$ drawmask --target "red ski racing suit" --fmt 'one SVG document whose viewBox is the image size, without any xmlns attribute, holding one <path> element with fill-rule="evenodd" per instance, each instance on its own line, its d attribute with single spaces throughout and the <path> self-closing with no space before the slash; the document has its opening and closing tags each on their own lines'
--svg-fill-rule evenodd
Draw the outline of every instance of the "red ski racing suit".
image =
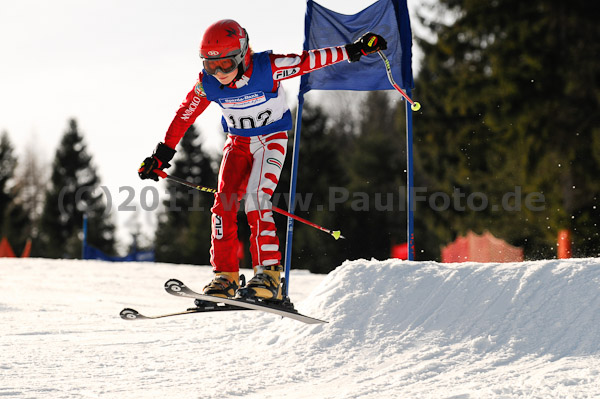
<svg viewBox="0 0 600 399">
<path fill-rule="evenodd" d="M 212 209 L 211 263 L 215 272 L 234 272 L 239 270 L 237 251 L 237 214 L 240 199 L 246 197 L 245 210 L 251 231 L 250 246 L 253 267 L 279 265 L 281 257 L 272 210 L 271 199 L 277 185 L 284 162 L 288 140 L 287 132 L 292 126 L 291 116 L 280 81 L 304 74 L 349 59 L 345 48 L 342 46 L 306 51 L 301 54 L 277 55 L 266 52 L 252 54 L 252 61 L 242 76 L 227 86 L 220 85 L 214 77 L 202 71 L 196 84 L 181 105 L 166 134 L 164 143 L 173 150 L 189 127 L 211 102 L 217 103 L 223 111 L 223 127 L 228 136 L 225 144 L 218 179 L 218 188 Z"/>
</svg>

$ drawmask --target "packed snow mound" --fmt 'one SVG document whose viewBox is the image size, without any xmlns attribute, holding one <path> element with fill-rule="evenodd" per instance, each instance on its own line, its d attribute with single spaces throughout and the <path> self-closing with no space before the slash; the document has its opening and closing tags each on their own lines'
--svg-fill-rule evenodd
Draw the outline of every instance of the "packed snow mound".
<svg viewBox="0 0 600 399">
<path fill-rule="evenodd" d="M 393 341 L 397 342 L 434 341 L 440 346 L 468 341 L 474 351 L 487 352 L 501 349 L 518 356 L 529 355 L 549 355 L 554 358 L 568 356 L 595 355 L 600 351 L 600 259 L 578 259 L 509 263 L 466 263 L 444 264 L 433 262 L 406 262 L 397 260 L 377 261 L 347 261 L 327 276 L 302 305 L 302 311 L 331 322 L 320 331 L 319 342 L 328 337 L 367 344 Z"/>
<path fill-rule="evenodd" d="M 83 397 L 160 399 L 166 397 L 216 399 L 241 397 L 255 399 L 508 398 L 592 398 L 600 391 L 600 335 L 600 258 L 508 264 L 439 264 L 434 262 L 372 261 L 348 261 L 326 276 L 291 270 L 290 295 L 300 312 L 330 321 L 321 325 L 309 325 L 263 312 L 220 312 L 142 321 L 122 321 L 117 313 L 124 307 L 132 307 L 147 315 L 175 312 L 192 305 L 190 300 L 165 294 L 162 283 L 175 276 L 198 290 L 212 277 L 211 267 L 149 263 L 116 263 L 37 259 L 0 259 L 0 382 L 0 396 L 69 398 Z"/>
</svg>

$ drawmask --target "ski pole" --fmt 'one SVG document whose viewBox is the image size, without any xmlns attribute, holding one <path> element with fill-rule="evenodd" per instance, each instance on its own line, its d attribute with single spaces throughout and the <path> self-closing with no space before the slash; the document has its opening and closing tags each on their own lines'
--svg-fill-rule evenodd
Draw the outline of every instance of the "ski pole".
<svg viewBox="0 0 600 399">
<path fill-rule="evenodd" d="M 390 62 L 380 49 L 378 53 L 384 62 L 388 79 L 393 87 L 402 94 L 405 99 L 411 104 L 411 111 L 418 111 L 421 107 L 420 103 L 412 100 L 396 83 L 393 78 Z"/>
<path fill-rule="evenodd" d="M 278 207 L 272 206 L 273 211 L 296 220 L 300 222 L 322 231 L 327 233 L 333 237 L 336 240 L 341 239 L 339 238 L 345 239 L 340 230 L 333 231 L 316 224 L 296 215 L 290 213 Z M 194 184 L 184 179 L 169 175 L 165 172 L 156 168 L 155 170 L 153 171 L 163 178 L 170 180 L 195 189 L 201 191 L 209 193 L 215 193 L 218 191 L 216 189 Z"/>
</svg>

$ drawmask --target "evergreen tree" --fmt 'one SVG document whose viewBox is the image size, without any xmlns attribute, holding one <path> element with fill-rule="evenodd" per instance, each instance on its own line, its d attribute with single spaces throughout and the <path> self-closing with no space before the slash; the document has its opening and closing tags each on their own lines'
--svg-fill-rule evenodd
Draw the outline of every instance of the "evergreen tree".
<svg viewBox="0 0 600 399">
<path fill-rule="evenodd" d="M 140 214 L 138 210 L 129 217 L 125 223 L 128 232 L 132 240 L 129 246 L 127 253 L 130 253 L 142 251 L 154 251 L 154 235 L 149 235 L 147 229 L 145 229 L 140 220 Z"/>
<path fill-rule="evenodd" d="M 344 165 L 349 174 L 350 180 L 348 187 L 350 191 L 350 199 L 346 205 L 349 225 L 348 249 L 347 254 L 350 259 L 375 257 L 383 260 L 390 256 L 391 245 L 406 241 L 405 187 L 406 183 L 406 139 L 403 115 L 396 119 L 391 104 L 390 97 L 384 92 L 369 92 L 361 108 L 363 112 L 358 134 L 353 143 L 352 149 L 344 159 Z"/>
<path fill-rule="evenodd" d="M 18 195 L 17 199 L 22 205 L 30 222 L 27 227 L 27 236 L 33 239 L 37 236 L 40 217 L 43 210 L 44 198 L 47 188 L 49 177 L 49 168 L 44 158 L 44 153 L 33 137 L 25 148 L 24 154 L 20 157 L 16 180 L 16 185 L 18 188 Z"/>
<path fill-rule="evenodd" d="M 17 165 L 17 159 L 14 154 L 14 149 L 9 139 L 7 132 L 3 132 L 0 138 L 0 238 L 6 237 L 15 251 L 18 253 L 24 248 L 26 240 L 30 237 L 29 232 L 30 220 L 24 208 L 18 199 L 19 191 L 19 187 L 15 184 L 15 169 Z"/>
<path fill-rule="evenodd" d="M 169 198 L 164 201 L 165 211 L 159 215 L 159 221 L 156 233 L 156 246 L 155 251 L 157 261 L 165 262 L 207 265 L 210 261 L 211 215 L 210 211 L 213 201 L 213 196 L 185 186 L 172 184 L 168 187 Z M 170 173 L 196 184 L 208 187 L 216 187 L 217 177 L 211 157 L 203 151 L 199 132 L 192 124 L 180 142 Z"/>
<path fill-rule="evenodd" d="M 343 160 L 344 150 L 348 144 L 350 136 L 333 128 L 327 128 L 329 117 L 321 107 L 305 103 L 303 107 L 299 162 L 297 177 L 296 201 L 295 214 L 327 228 L 340 229 L 347 234 L 344 226 L 348 219 L 343 206 L 338 204 L 336 210 L 329 207 L 330 194 L 339 190 L 344 190 L 348 183 L 348 179 Z M 346 254 L 348 243 L 343 240 L 336 241 L 325 234 L 295 221 L 292 257 L 292 267 L 296 269 L 307 269 L 316 273 L 328 273 L 348 258 Z M 286 164 L 283 170 L 277 190 L 273 198 L 274 205 L 286 210 L 289 197 L 289 187 L 293 147 L 293 134 L 290 134 Z M 285 248 L 287 217 L 275 216 L 282 252 Z"/>
<path fill-rule="evenodd" d="M 71 119 L 68 124 L 68 128 L 62 138 L 53 163 L 51 179 L 51 186 L 47 192 L 40 223 L 39 242 L 33 249 L 38 256 L 55 258 L 62 257 L 81 257 L 82 241 L 82 224 L 84 212 L 88 215 L 88 244 L 93 246 L 110 255 L 115 255 L 115 243 L 114 228 L 107 210 L 100 187 L 100 182 L 85 143 L 75 120 Z"/>
<path fill-rule="evenodd" d="M 482 1 L 439 0 L 440 13 L 457 16 L 450 24 L 436 19 L 423 19 L 436 36 L 436 42 L 418 41 L 425 55 L 421 72 L 416 83 L 418 96 L 424 107 L 415 119 L 416 153 L 420 180 L 416 184 L 428 187 L 428 192 L 442 191 L 450 195 L 457 189 L 462 193 L 464 207 L 468 196 L 484 193 L 489 203 L 485 209 L 478 211 L 451 206 L 447 211 L 434 212 L 429 204 L 420 203 L 416 211 L 424 229 L 417 232 L 418 242 L 429 244 L 427 257 L 438 254 L 436 247 L 471 229 L 479 233 L 486 229 L 516 245 L 524 246 L 527 258 L 550 257 L 555 254 L 556 235 L 560 228 L 569 228 L 574 231 L 575 247 L 579 254 L 597 255 L 600 240 L 596 225 L 600 219 L 596 205 L 600 190 L 600 184 L 597 178 L 600 168 L 594 147 L 600 124 L 598 76 L 599 70 L 598 50 L 600 29 L 587 1 L 568 2 L 537 0 L 523 2 L 515 0 Z M 541 193 L 545 199 L 536 207 L 501 202 L 520 190 L 522 202 L 528 194 Z"/>
<path fill-rule="evenodd" d="M 9 185 L 10 181 L 14 176 L 14 172 L 17 161 L 13 153 L 14 150 L 8 136 L 8 132 L 3 132 L 0 138 L 0 214 L 4 215 L 4 213 L 13 199 L 11 194 Z"/>
<path fill-rule="evenodd" d="M 406 213 L 404 209 L 406 176 L 406 150 L 404 129 L 405 117 L 396 117 L 388 95 L 383 92 L 367 93 L 359 108 L 362 118 L 350 115 L 355 120 L 346 120 L 342 127 L 331 120 L 338 120 L 339 116 L 326 114 L 321 106 L 305 103 L 302 118 L 302 133 L 297 179 L 296 214 L 323 226 L 341 230 L 346 239 L 336 241 L 313 229 L 296 222 L 294 232 L 292 268 L 305 268 L 317 273 L 328 273 L 347 259 L 368 258 L 375 257 L 383 259 L 390 257 L 391 244 L 406 241 Z M 288 166 L 284 170 L 274 199 L 277 206 L 287 209 L 287 201 L 282 204 L 281 197 L 287 199 L 289 183 L 291 157 L 293 145 L 293 134 L 289 142 L 288 154 Z M 287 218 L 276 218 L 280 240 L 284 243 Z"/>
</svg>

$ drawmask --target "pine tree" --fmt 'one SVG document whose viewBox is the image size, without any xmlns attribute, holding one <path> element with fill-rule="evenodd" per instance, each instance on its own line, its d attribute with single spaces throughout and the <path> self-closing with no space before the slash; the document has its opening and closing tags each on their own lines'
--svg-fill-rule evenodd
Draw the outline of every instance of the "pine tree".
<svg viewBox="0 0 600 399">
<path fill-rule="evenodd" d="M 17 170 L 16 185 L 18 188 L 18 196 L 17 200 L 21 203 L 30 221 L 27 230 L 27 236 L 33 239 L 37 237 L 39 221 L 43 210 L 44 198 L 49 178 L 49 167 L 44 158 L 44 153 L 33 137 L 25 148 L 23 155 L 19 158 L 19 166 Z"/>
<path fill-rule="evenodd" d="M 415 85 L 424 110 L 415 118 L 416 148 L 419 171 L 424 172 L 418 184 L 428 186 L 429 192 L 440 191 L 450 194 L 457 188 L 465 196 L 483 192 L 491 205 L 481 211 L 449 209 L 443 212 L 434 212 L 428 204 L 419 204 L 418 215 L 425 229 L 417 233 L 421 242 L 443 244 L 469 229 L 479 232 L 486 229 L 514 244 L 524 247 L 527 258 L 554 256 L 557 230 L 568 227 L 574 231 L 575 246 L 583 254 L 595 255 L 600 241 L 596 225 L 600 219 L 596 205 L 600 192 L 598 177 L 600 166 L 594 152 L 594 137 L 598 135 L 599 118 L 598 57 L 600 29 L 587 1 L 568 2 L 535 0 L 526 2 L 507 0 L 491 2 L 481 0 L 473 1 L 439 0 L 440 14 L 457 16 L 450 24 L 428 19 L 424 21 L 436 36 L 436 42 L 418 41 L 425 55 L 422 69 Z M 519 189 L 523 196 L 537 192 L 544 195 L 543 209 L 537 210 L 523 206 L 520 211 L 507 210 L 500 205 L 504 196 Z M 492 204 L 499 206 L 494 212 Z"/>
<path fill-rule="evenodd" d="M 349 140 L 349 134 L 328 127 L 329 117 L 320 106 L 307 103 L 303 106 L 299 162 L 297 174 L 296 203 L 295 214 L 328 228 L 339 229 L 345 234 L 344 225 L 348 220 L 341 204 L 334 210 L 329 207 L 330 194 L 346 187 L 348 180 L 342 159 Z M 292 268 L 309 270 L 316 273 L 327 273 L 347 259 L 346 252 L 348 243 L 343 240 L 336 241 L 322 232 L 296 222 L 293 237 Z M 276 206 L 287 209 L 294 136 L 290 134 L 287 158 L 273 201 Z M 285 249 L 287 217 L 275 216 L 282 251 Z"/>
<path fill-rule="evenodd" d="M 0 238 L 7 237 L 12 247 L 18 253 L 24 248 L 26 240 L 30 237 L 30 231 L 29 227 L 31 222 L 25 210 L 19 200 L 20 187 L 15 182 L 15 169 L 17 165 L 17 159 L 14 153 L 14 149 L 9 139 L 7 132 L 3 132 L 0 138 Z"/>
<path fill-rule="evenodd" d="M 331 120 L 339 121 L 339 116 L 327 114 L 322 107 L 304 103 L 299 162 L 297 178 L 297 195 L 296 214 L 328 228 L 340 229 L 347 239 L 336 241 L 311 228 L 295 223 L 292 259 L 292 268 L 305 268 L 317 273 L 328 273 L 347 259 L 368 258 L 375 257 L 384 259 L 389 257 L 392 244 L 406 241 L 406 213 L 404 209 L 404 191 L 406 171 L 406 150 L 403 117 L 396 117 L 388 95 L 382 92 L 374 92 L 366 95 L 358 108 L 362 111 L 360 119 L 353 115 L 349 115 L 354 120 L 346 120 L 343 127 Z M 289 140 L 288 163 L 282 174 L 275 198 L 287 197 L 293 141 Z M 276 218 L 281 242 L 285 242 L 286 218 Z M 276 205 L 287 209 L 280 199 Z"/>
<path fill-rule="evenodd" d="M 160 214 L 158 226 L 156 233 L 156 260 L 162 262 L 181 263 L 207 265 L 211 261 L 209 256 L 211 229 L 211 215 L 210 211 L 213 201 L 213 196 L 181 185 L 172 185 L 168 187 L 169 198 L 164 201 L 165 212 Z M 192 125 L 187 131 L 180 143 L 169 173 L 175 176 L 183 178 L 195 184 L 210 187 L 216 187 L 217 181 L 217 175 L 211 157 L 203 151 L 199 131 Z"/>
<path fill-rule="evenodd" d="M 71 119 L 68 124 L 68 128 L 63 136 L 52 165 L 51 186 L 47 192 L 40 224 L 39 245 L 34 245 L 35 255 L 54 258 L 63 257 L 80 257 L 82 245 L 82 224 L 84 212 L 88 217 L 88 244 L 93 246 L 110 255 L 115 253 L 114 247 L 115 243 L 114 228 L 100 189 L 100 182 L 83 138 L 79 131 L 75 120 Z"/>
<path fill-rule="evenodd" d="M 6 220 L 4 216 L 9 206 L 13 200 L 13 196 L 10 192 L 10 182 L 13 177 L 17 162 L 16 158 L 13 154 L 14 149 L 9 139 L 7 132 L 3 132 L 0 138 L 0 213 L 3 217 L 3 221 L 2 225 L 4 225 Z M 0 226 L 1 229 L 4 226 Z"/>
<path fill-rule="evenodd" d="M 389 258 L 392 244 L 406 242 L 406 215 L 404 202 L 406 181 L 406 139 L 403 116 L 396 119 L 388 94 L 384 92 L 369 92 L 362 105 L 363 117 L 351 150 L 344 159 L 344 166 L 350 176 L 350 198 L 345 211 L 353 216 L 347 219 L 353 223 L 348 229 L 353 233 L 348 238 L 349 246 L 347 254 L 350 259 L 375 257 L 381 259 Z"/>
</svg>

